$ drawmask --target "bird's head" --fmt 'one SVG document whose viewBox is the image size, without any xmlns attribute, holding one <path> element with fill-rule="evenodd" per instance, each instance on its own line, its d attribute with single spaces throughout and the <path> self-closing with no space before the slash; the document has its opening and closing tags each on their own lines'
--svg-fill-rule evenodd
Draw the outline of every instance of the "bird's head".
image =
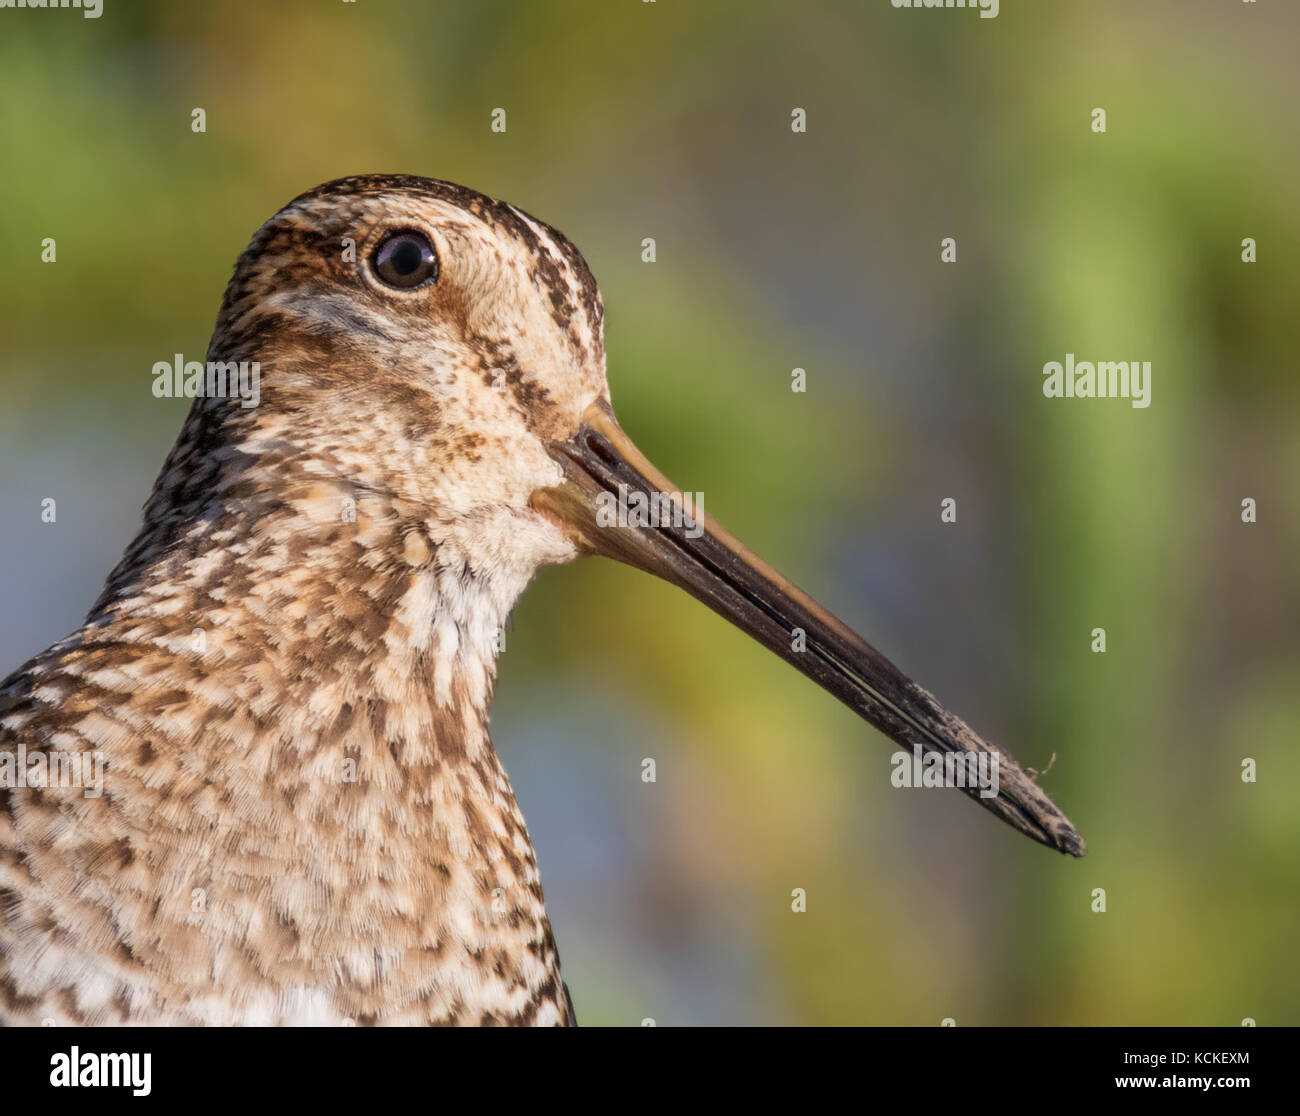
<svg viewBox="0 0 1300 1116">
<path fill-rule="evenodd" d="M 907 749 L 964 759 L 994 759 L 992 792 L 975 784 L 967 792 L 1034 840 L 1080 855 L 1084 845 L 1068 821 L 1008 754 L 983 740 L 825 609 L 743 547 L 695 503 L 676 490 L 633 445 L 613 416 L 606 380 L 600 293 L 582 257 L 562 234 L 513 207 L 449 183 L 405 176 L 358 176 L 326 184 L 296 199 L 263 226 L 239 260 L 219 317 L 209 361 L 260 361 L 260 403 L 250 410 L 226 400 L 201 400 L 190 419 L 208 432 L 240 474 L 221 478 L 215 488 L 236 494 L 241 485 L 279 486 L 278 497 L 309 517 L 329 518 L 340 491 L 406 518 L 451 552 L 444 560 L 472 576 L 525 582 L 538 567 L 582 554 L 613 556 L 679 585 L 785 659 Z M 196 484 L 181 459 L 176 474 Z M 195 428 L 190 444 L 204 441 L 204 430 Z M 292 459 L 290 476 L 276 469 Z"/>
<path fill-rule="evenodd" d="M 601 297 L 585 261 L 564 235 L 513 207 L 447 182 L 406 176 L 361 176 L 333 181 L 300 196 L 264 224 L 240 258 L 226 293 L 207 360 L 219 362 L 259 362 L 258 400 L 252 409 L 220 399 L 204 400 L 195 408 L 252 462 L 292 452 L 300 470 L 375 494 L 417 515 L 479 524 L 488 538 L 491 523 L 512 534 L 515 553 L 535 565 L 574 554 L 559 528 L 529 505 L 532 491 L 563 480 L 551 447 L 575 436 L 588 406 L 606 398 Z"/>
</svg>

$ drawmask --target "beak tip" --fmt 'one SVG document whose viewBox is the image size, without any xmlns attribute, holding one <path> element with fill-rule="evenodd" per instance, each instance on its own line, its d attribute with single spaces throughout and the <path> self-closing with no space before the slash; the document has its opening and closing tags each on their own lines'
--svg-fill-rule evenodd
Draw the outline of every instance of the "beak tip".
<svg viewBox="0 0 1300 1116">
<path fill-rule="evenodd" d="M 1076 858 L 1081 858 L 1086 855 L 1087 849 L 1084 838 L 1072 829 L 1058 836 L 1057 848 L 1063 853 L 1068 854 Z"/>
<path fill-rule="evenodd" d="M 1042 843 L 1074 858 L 1082 858 L 1087 852 L 1086 842 L 1065 816 L 1053 806 L 1049 812 L 1036 812 L 1039 816 L 1032 818 L 1033 828 L 1038 831 L 1029 833 Z"/>
</svg>

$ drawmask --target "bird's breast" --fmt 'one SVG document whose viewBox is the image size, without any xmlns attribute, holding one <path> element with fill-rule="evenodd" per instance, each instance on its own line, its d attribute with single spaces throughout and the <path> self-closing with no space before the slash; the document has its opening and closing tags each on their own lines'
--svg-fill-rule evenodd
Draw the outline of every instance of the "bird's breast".
<svg viewBox="0 0 1300 1116">
<path fill-rule="evenodd" d="M 479 724 L 472 732 L 444 716 L 437 748 L 382 730 L 412 714 L 373 707 L 349 710 L 336 733 L 273 741 L 253 732 L 242 755 L 219 748 L 205 758 L 108 746 L 109 794 L 68 804 L 63 789 L 29 788 L 12 791 L 8 840 L 26 851 L 20 873 L 6 867 L 2 885 L 18 896 L 3 925 L 6 978 L 24 1014 L 65 1023 L 117 1022 L 264 1024 L 547 1022 L 562 1019 L 563 988 L 532 847 L 508 779 Z"/>
</svg>

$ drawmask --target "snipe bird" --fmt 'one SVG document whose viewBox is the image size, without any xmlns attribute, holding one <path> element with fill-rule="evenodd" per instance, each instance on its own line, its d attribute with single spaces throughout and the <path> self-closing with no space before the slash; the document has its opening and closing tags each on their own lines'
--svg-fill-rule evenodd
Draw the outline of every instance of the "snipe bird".
<svg viewBox="0 0 1300 1116">
<path fill-rule="evenodd" d="M 297 198 L 263 225 L 236 263 L 208 351 L 209 362 L 258 362 L 260 401 L 200 394 L 156 482 L 139 530 L 80 629 L 17 669 L 0 687 L 0 928 L 0 1019 L 11 1024 L 565 1024 L 573 1021 L 528 831 L 487 729 L 500 628 L 539 568 L 589 555 L 611 556 L 675 583 L 770 648 L 907 750 L 999 757 L 999 792 L 975 800 L 1032 839 L 1078 856 L 1084 843 L 1037 783 L 817 603 L 771 569 L 705 514 L 601 518 L 601 495 L 675 493 L 614 420 L 606 379 L 601 295 L 583 258 L 564 235 L 513 206 L 446 182 L 409 176 L 356 176 L 327 183 Z M 55 784 L 56 753 L 103 756 L 102 794 Z"/>
</svg>

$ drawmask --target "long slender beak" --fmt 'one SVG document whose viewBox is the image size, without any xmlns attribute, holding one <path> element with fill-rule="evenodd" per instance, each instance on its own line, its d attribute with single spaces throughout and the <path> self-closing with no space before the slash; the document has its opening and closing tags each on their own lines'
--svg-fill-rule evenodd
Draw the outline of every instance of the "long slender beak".
<svg viewBox="0 0 1300 1116">
<path fill-rule="evenodd" d="M 991 783 L 962 787 L 984 807 L 1033 840 L 1078 857 L 1085 853 L 1085 842 L 1062 812 L 1006 751 L 985 741 L 842 622 L 757 557 L 678 490 L 639 451 L 618 424 L 608 403 L 600 398 L 588 407 L 577 435 L 551 448 L 568 479 L 563 485 L 534 491 L 532 505 L 561 524 L 582 552 L 615 558 L 675 583 L 798 669 L 898 744 L 933 765 L 929 753 L 940 753 L 950 772 L 956 769 L 949 757 L 958 757 L 963 767 L 994 772 Z"/>
</svg>

